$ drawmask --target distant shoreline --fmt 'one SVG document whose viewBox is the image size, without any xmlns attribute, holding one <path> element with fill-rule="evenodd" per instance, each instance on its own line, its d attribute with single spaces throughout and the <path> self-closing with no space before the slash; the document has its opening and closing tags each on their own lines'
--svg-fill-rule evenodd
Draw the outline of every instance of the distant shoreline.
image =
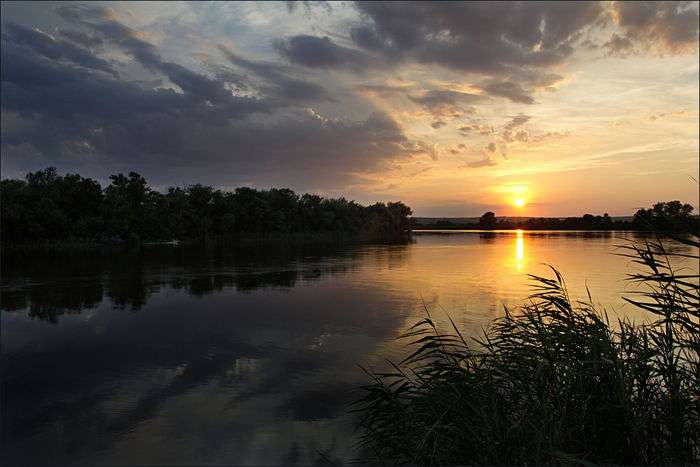
<svg viewBox="0 0 700 467">
<path fill-rule="evenodd" d="M 506 229 L 473 229 L 451 228 L 422 228 L 420 229 L 412 229 L 411 233 L 516 233 L 521 232 L 525 233 L 538 232 L 548 232 L 552 233 L 563 232 L 579 232 L 602 233 L 627 232 L 652 233 L 654 232 L 649 230 L 625 229 L 548 229 L 522 229 L 518 228 Z"/>
</svg>

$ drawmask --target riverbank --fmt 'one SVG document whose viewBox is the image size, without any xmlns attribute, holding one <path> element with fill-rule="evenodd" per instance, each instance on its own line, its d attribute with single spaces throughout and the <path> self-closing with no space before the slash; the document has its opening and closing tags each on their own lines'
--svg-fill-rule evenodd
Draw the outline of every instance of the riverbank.
<svg viewBox="0 0 700 467">
<path fill-rule="evenodd" d="M 165 247 L 196 247 L 207 246 L 212 247 L 232 245 L 240 246 L 281 245 L 319 245 L 375 243 L 380 244 L 403 244 L 411 242 L 411 231 L 399 236 L 383 236 L 365 233 L 317 232 L 271 233 L 250 233 L 211 237 L 200 239 L 176 239 L 168 241 L 123 241 L 115 240 L 103 242 L 88 240 L 73 240 L 34 242 L 0 242 L 0 253 L 14 254 L 91 252 L 95 253 L 106 252 L 134 251 L 142 248 Z"/>
</svg>

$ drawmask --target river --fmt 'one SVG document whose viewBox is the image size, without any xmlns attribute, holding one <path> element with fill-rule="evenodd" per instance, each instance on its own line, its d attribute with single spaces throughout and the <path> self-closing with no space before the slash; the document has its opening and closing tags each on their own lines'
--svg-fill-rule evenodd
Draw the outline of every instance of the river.
<svg viewBox="0 0 700 467">
<path fill-rule="evenodd" d="M 8 466 L 23 463 L 156 464 L 308 464 L 321 460 L 351 461 L 357 454 L 354 421 L 347 409 L 366 377 L 358 367 L 380 368 L 386 358 L 397 360 L 406 350 L 395 338 L 428 310 L 441 321 L 449 314 L 466 333 L 474 336 L 507 306 L 516 306 L 529 294 L 527 274 L 551 275 L 546 263 L 563 272 L 573 296 L 584 298 L 586 286 L 611 315 L 643 320 L 642 313 L 621 301 L 621 294 L 635 290 L 624 277 L 636 269 L 629 259 L 615 255 L 634 235 L 622 232 L 418 232 L 409 245 L 274 245 L 204 248 L 173 246 L 144 247 L 138 252 L 104 255 L 80 254 L 4 260 L 1 287 L 2 455 Z"/>
</svg>

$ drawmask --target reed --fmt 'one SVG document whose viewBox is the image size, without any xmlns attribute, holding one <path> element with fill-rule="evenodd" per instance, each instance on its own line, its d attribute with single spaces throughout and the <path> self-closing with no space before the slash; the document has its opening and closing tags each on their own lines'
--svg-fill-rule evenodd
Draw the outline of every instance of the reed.
<svg viewBox="0 0 700 467">
<path fill-rule="evenodd" d="M 626 301 L 648 313 L 648 319 L 639 324 L 623 318 L 611 323 L 606 313 L 594 305 L 589 293 L 586 301 L 575 301 L 569 296 L 562 275 L 553 268 L 553 278 L 531 276 L 534 289 L 527 305 L 508 310 L 477 338 L 465 338 L 450 318 L 450 329 L 441 329 L 426 309 L 426 316 L 401 336 L 412 352 L 387 372 L 367 372 L 371 379 L 353 409 L 358 414 L 364 462 L 431 464 L 575 464 L 598 463 L 633 464 L 684 464 L 700 462 L 700 284 L 697 272 L 674 271 L 674 257 L 688 257 L 698 262 L 698 237 L 678 239 L 692 247 L 693 254 L 667 250 L 661 240 L 624 246 L 623 252 L 646 269 L 628 278 L 640 287 Z"/>
</svg>

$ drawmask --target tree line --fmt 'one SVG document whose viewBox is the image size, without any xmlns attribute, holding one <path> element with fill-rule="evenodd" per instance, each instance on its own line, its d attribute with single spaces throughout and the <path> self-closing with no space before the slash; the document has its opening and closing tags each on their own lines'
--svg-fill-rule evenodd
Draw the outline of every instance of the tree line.
<svg viewBox="0 0 700 467">
<path fill-rule="evenodd" d="M 606 213 L 602 215 L 585 214 L 580 217 L 554 218 L 531 218 L 516 220 L 504 218 L 498 218 L 494 212 L 489 211 L 480 217 L 478 223 L 466 224 L 455 223 L 448 220 L 441 220 L 427 226 L 421 227 L 427 229 L 459 229 L 508 230 L 512 229 L 535 230 L 632 230 L 681 233 L 685 232 L 696 233 L 700 230 L 700 219 L 692 214 L 694 209 L 692 205 L 677 201 L 659 202 L 648 209 L 639 209 L 630 220 L 614 220 Z"/>
<path fill-rule="evenodd" d="M 282 233 L 339 233 L 386 240 L 402 239 L 410 229 L 409 220 L 412 209 L 400 202 L 377 203 L 367 206 L 343 198 L 331 199 L 312 194 L 300 195 L 285 187 L 263 190 L 241 187 L 229 192 L 200 184 L 169 188 L 163 193 L 151 188 L 144 177 L 135 172 L 110 176 L 110 184 L 104 188 L 95 180 L 75 174 L 59 175 L 54 167 L 26 174 L 25 180 L 7 179 L 0 181 L 0 215 L 2 243 L 74 241 L 123 242 L 184 240 L 213 238 L 239 234 Z"/>
</svg>

